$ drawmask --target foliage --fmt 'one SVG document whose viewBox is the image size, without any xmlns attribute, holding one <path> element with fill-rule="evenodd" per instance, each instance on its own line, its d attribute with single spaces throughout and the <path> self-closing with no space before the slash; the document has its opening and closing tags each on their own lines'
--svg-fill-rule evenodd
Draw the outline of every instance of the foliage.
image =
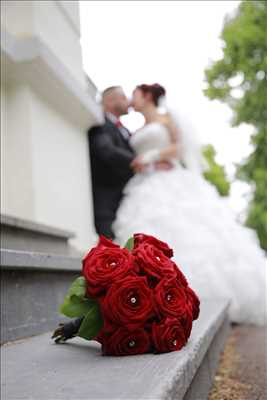
<svg viewBox="0 0 267 400">
<path fill-rule="evenodd" d="M 208 167 L 203 174 L 206 180 L 210 182 L 211 184 L 215 186 L 218 192 L 222 196 L 228 196 L 230 191 L 230 184 L 227 179 L 225 172 L 224 167 L 218 164 L 215 160 L 216 152 L 213 146 L 210 144 L 205 146 L 204 146 L 202 151 L 206 161 L 207 161 Z"/>
<path fill-rule="evenodd" d="M 85 339 L 90 340 L 94 338 L 100 330 L 103 324 L 102 317 L 100 312 L 100 308 L 98 304 L 95 300 L 88 298 L 86 291 L 86 281 L 84 277 L 80 276 L 73 282 L 67 294 L 64 299 L 64 301 L 60 308 L 60 312 L 66 316 L 71 318 L 76 317 L 84 317 L 84 318 L 80 327 L 77 335 Z"/>
<path fill-rule="evenodd" d="M 243 1 L 239 6 L 234 15 L 226 18 L 221 37 L 223 44 L 223 57 L 211 65 L 205 72 L 207 87 L 205 94 L 211 99 L 218 99 L 230 106 L 233 111 L 233 126 L 237 126 L 243 123 L 251 124 L 255 129 L 251 139 L 253 150 L 249 157 L 238 166 L 237 177 L 250 183 L 253 191 L 253 195 L 248 210 L 247 225 L 253 228 L 257 231 L 262 247 L 267 251 L 267 28 L 267 1 Z"/>
<path fill-rule="evenodd" d="M 125 248 L 129 250 L 129 251 L 133 251 L 132 250 L 134 246 L 134 237 L 130 237 L 127 241 L 124 247 Z"/>
<path fill-rule="evenodd" d="M 82 322 L 77 335 L 87 340 L 91 340 L 95 338 L 100 331 L 103 325 L 103 322 L 100 310 L 100 305 L 96 302 L 95 301 L 85 316 Z"/>
</svg>

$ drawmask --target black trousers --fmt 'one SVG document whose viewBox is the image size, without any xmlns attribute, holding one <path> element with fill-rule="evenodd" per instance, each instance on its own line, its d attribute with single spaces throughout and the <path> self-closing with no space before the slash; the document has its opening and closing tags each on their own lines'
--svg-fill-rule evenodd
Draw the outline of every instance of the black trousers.
<svg viewBox="0 0 267 400">
<path fill-rule="evenodd" d="M 96 217 L 95 220 L 95 225 L 98 235 L 102 235 L 110 239 L 114 239 L 115 237 L 114 233 L 112 229 L 112 223 L 114 222 L 115 216 L 113 217 Z"/>
<path fill-rule="evenodd" d="M 123 186 L 115 187 L 97 186 L 93 186 L 94 213 L 95 227 L 98 234 L 106 237 L 110 239 L 114 239 L 115 235 L 112 229 L 112 225 L 116 217 L 117 210 L 119 206 L 120 202 L 122 198 L 122 192 Z"/>
</svg>

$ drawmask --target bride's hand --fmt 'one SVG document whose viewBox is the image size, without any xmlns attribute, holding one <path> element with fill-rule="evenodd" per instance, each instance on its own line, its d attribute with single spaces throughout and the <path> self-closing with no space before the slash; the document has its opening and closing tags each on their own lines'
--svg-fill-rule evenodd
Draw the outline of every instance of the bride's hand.
<svg viewBox="0 0 267 400">
<path fill-rule="evenodd" d="M 156 170 L 160 170 L 167 171 L 171 170 L 173 168 L 173 164 L 170 161 L 166 160 L 161 160 L 163 161 L 158 161 L 154 163 L 154 166 Z"/>
</svg>

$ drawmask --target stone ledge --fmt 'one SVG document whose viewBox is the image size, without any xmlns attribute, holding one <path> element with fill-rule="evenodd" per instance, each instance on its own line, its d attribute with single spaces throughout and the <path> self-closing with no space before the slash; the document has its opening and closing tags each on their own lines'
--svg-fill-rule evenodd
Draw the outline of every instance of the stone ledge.
<svg viewBox="0 0 267 400">
<path fill-rule="evenodd" d="M 74 232 L 51 226 L 44 224 L 38 223 L 4 214 L 1 214 L 1 248 L 18 251 L 42 253 L 65 256 L 80 257 L 80 252 L 75 247 L 71 245 L 69 239 L 74 238 L 75 236 Z"/>
<path fill-rule="evenodd" d="M 87 131 L 90 120 L 92 124 L 102 124 L 104 120 L 101 108 L 89 94 L 85 90 L 66 68 L 59 59 L 39 36 L 34 36 L 23 38 L 19 38 L 9 32 L 3 27 L 1 27 L 1 56 L 5 73 L 5 80 L 13 80 L 19 75 L 24 81 L 28 82 L 59 109 L 78 126 Z M 39 84 L 42 80 L 42 85 Z"/>
<path fill-rule="evenodd" d="M 6 214 L 1 214 L 1 226 L 7 226 L 16 229 L 20 229 L 40 234 L 47 235 L 64 239 L 69 239 L 75 237 L 75 233 L 70 231 L 58 228 L 52 227 L 48 225 L 34 222 L 24 219 L 16 217 L 11 216 Z"/>
<path fill-rule="evenodd" d="M 89 399 L 109 400 L 113 399 L 120 400 L 149 399 L 153 400 L 168 399 L 182 400 L 189 388 L 212 344 L 217 334 L 227 322 L 228 301 L 213 299 L 209 301 L 202 301 L 200 319 L 194 323 L 191 337 L 186 347 L 180 351 L 161 355 L 150 355 L 123 357 L 101 357 L 100 346 L 95 342 L 87 342 L 81 339 L 77 338 L 63 345 L 55 345 L 50 339 L 50 334 L 45 334 L 2 346 L 2 392 L 6 400 L 22 399 L 59 400 L 76 400 Z M 202 397 L 194 400 L 205 400 Z"/>
<path fill-rule="evenodd" d="M 24 270 L 28 269 L 32 270 L 57 271 L 72 271 L 76 272 L 81 271 L 81 257 L 72 257 L 66 256 L 54 255 L 43 253 L 20 251 L 5 249 L 1 249 L 1 269 L 8 270 Z"/>
<path fill-rule="evenodd" d="M 223 351 L 227 338 L 230 332 L 230 325 L 227 317 L 217 332 L 208 349 L 184 397 L 183 400 L 203 400 L 207 399 L 212 386 L 219 362 L 221 352 Z"/>
</svg>

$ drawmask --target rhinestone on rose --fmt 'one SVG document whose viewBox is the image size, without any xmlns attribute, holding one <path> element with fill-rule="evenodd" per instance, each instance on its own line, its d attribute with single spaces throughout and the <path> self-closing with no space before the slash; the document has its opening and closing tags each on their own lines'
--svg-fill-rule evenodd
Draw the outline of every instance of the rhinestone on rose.
<svg viewBox="0 0 267 400">
<path fill-rule="evenodd" d="M 129 347 L 133 348 L 135 345 L 136 344 L 134 340 L 131 340 L 129 343 Z"/>
<path fill-rule="evenodd" d="M 168 302 L 169 301 L 173 298 L 172 297 L 169 293 L 166 298 Z"/>
<path fill-rule="evenodd" d="M 110 267 L 116 267 L 117 263 L 116 265 L 116 262 L 112 262 L 108 265 L 110 265 Z"/>
<path fill-rule="evenodd" d="M 175 346 L 177 345 L 177 340 L 173 340 L 172 344 Z"/>
<path fill-rule="evenodd" d="M 138 300 L 134 297 L 131 297 L 130 300 L 132 304 L 135 304 L 137 301 Z"/>
</svg>

